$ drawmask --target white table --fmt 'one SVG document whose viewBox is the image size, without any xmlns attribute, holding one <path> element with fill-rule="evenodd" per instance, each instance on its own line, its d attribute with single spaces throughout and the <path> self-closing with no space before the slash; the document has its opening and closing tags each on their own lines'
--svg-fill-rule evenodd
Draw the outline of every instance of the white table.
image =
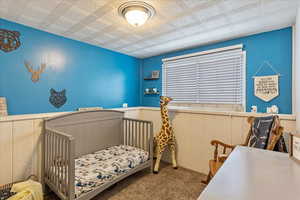
<svg viewBox="0 0 300 200">
<path fill-rule="evenodd" d="M 229 157 L 206 188 L 201 194 L 198 200 L 300 200 L 300 165 L 289 159 L 288 154 L 238 146 L 229 156 Z"/>
</svg>

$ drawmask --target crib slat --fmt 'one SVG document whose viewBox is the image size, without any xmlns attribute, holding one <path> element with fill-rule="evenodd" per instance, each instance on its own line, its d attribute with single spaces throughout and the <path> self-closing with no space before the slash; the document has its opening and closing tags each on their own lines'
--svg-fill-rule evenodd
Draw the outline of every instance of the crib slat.
<svg viewBox="0 0 300 200">
<path fill-rule="evenodd" d="M 62 160 L 63 162 L 62 157 L 62 137 L 59 137 L 59 156 L 60 160 L 59 165 L 59 181 L 58 179 L 59 183 L 58 182 L 59 186 L 59 189 L 61 192 L 62 188 L 62 181 L 61 183 L 63 173 L 62 173 L 61 169 L 62 171 Z"/>
<path fill-rule="evenodd" d="M 142 124 L 144 123 L 139 123 L 140 128 L 139 139 L 139 146 L 142 150 L 143 149 L 143 145 L 142 141 L 143 137 Z"/>
<path fill-rule="evenodd" d="M 53 181 L 51 180 L 52 176 L 51 166 L 52 160 L 52 156 L 51 158 L 52 154 L 52 150 L 51 148 L 53 143 L 52 142 L 52 135 L 50 131 L 48 136 L 49 140 L 49 149 L 48 154 L 49 154 L 48 156 L 49 160 L 48 165 L 49 169 L 48 170 L 49 176 L 49 180 Z"/>
<path fill-rule="evenodd" d="M 133 121 L 129 122 L 131 123 L 131 127 L 130 125 L 131 129 L 130 133 L 129 133 L 131 138 L 130 145 L 133 146 L 133 143 L 134 139 L 133 141 L 134 134 L 133 136 L 134 130 L 134 126 Z"/>
<path fill-rule="evenodd" d="M 136 147 L 138 147 L 139 149 L 140 145 L 140 123 L 138 122 L 136 122 L 137 128 L 136 140 L 137 144 Z"/>
<path fill-rule="evenodd" d="M 134 146 L 137 147 L 138 143 L 138 124 L 135 120 L 135 142 Z"/>
<path fill-rule="evenodd" d="M 64 184 L 64 167 L 65 165 L 64 152 L 65 154 L 64 150 L 65 142 L 64 144 L 65 139 L 63 138 L 61 142 L 62 142 L 62 150 L 61 148 L 62 154 L 61 153 L 62 157 L 62 162 L 61 171 L 62 175 L 61 180 L 61 188 L 62 186 L 61 190 L 63 194 L 65 194 L 64 191 L 64 187 L 65 189 Z"/>
<path fill-rule="evenodd" d="M 60 148 L 61 153 L 61 157 L 60 170 L 61 177 L 60 178 L 60 187 L 61 185 L 60 191 L 64 194 L 63 190 L 64 188 L 63 184 L 64 182 L 63 183 L 64 178 L 63 180 L 64 174 L 63 168 L 64 164 L 64 155 L 63 157 L 64 153 L 64 138 L 61 138 L 61 150 Z"/>
<path fill-rule="evenodd" d="M 135 139 L 136 143 L 135 147 L 138 147 L 139 145 L 139 124 L 136 120 L 135 124 L 136 122 L 136 138 Z"/>
<path fill-rule="evenodd" d="M 129 145 L 129 120 L 126 120 L 126 145 Z"/>
<path fill-rule="evenodd" d="M 44 159 L 45 157 L 44 161 L 44 165 L 45 167 L 44 172 L 47 179 L 48 177 L 48 131 L 46 131 L 45 134 L 44 139 L 45 141 L 44 146 L 45 144 Z"/>
<path fill-rule="evenodd" d="M 53 135 L 51 131 L 50 136 L 50 142 L 51 140 L 50 147 L 50 152 L 49 150 L 50 156 L 50 164 L 49 162 L 50 168 L 50 181 L 53 182 L 53 165 L 52 167 L 53 163 L 53 144 L 54 146 L 53 141 Z"/>
<path fill-rule="evenodd" d="M 67 179 L 66 176 L 66 169 L 67 161 L 66 154 L 67 148 L 66 150 L 67 145 L 66 144 L 66 140 L 64 140 L 63 145 L 63 162 L 64 160 L 63 167 L 63 181 L 62 179 L 63 185 L 63 191 L 65 195 L 67 195 L 66 190 L 67 189 L 66 180 Z"/>
<path fill-rule="evenodd" d="M 138 136 L 139 137 L 138 142 L 138 147 L 142 149 L 141 143 L 142 144 L 141 140 L 142 136 L 141 123 L 142 122 L 138 122 L 139 129 Z"/>
<path fill-rule="evenodd" d="M 59 164 L 60 157 L 60 153 L 59 149 L 60 143 L 60 138 L 58 134 L 57 137 L 57 149 L 56 147 L 57 151 L 56 159 L 57 161 L 56 165 L 57 169 L 57 177 L 56 175 L 57 179 L 56 182 L 57 180 L 57 186 L 59 189 L 59 181 L 60 173 L 59 169 L 60 163 Z"/>
<path fill-rule="evenodd" d="M 144 129 L 145 123 L 143 123 L 143 148 L 145 151 L 145 127 Z"/>
<path fill-rule="evenodd" d="M 54 183 L 57 188 L 57 174 L 58 176 L 57 167 L 57 136 L 55 133 L 54 138 Z"/>
<path fill-rule="evenodd" d="M 127 141 L 126 145 L 129 145 L 129 133 L 128 135 L 129 131 L 129 122 L 130 121 L 126 120 L 126 135 Z"/>
<path fill-rule="evenodd" d="M 44 142 L 45 147 L 45 151 L 43 152 L 44 154 L 44 167 L 45 165 L 44 173 L 44 177 L 45 175 L 47 179 L 48 173 L 48 159 L 47 161 L 48 157 L 47 153 L 48 145 L 48 133 L 49 132 L 45 131 Z"/>
<path fill-rule="evenodd" d="M 75 155 L 75 144 L 74 139 L 71 139 L 69 142 L 68 156 L 69 158 L 68 175 L 68 184 L 69 196 L 71 199 L 75 198 L 75 189 L 74 185 L 75 181 L 75 158 L 72 156 Z"/>
<path fill-rule="evenodd" d="M 48 145 L 47 152 L 47 167 L 48 165 L 47 172 L 47 177 L 50 181 L 50 174 L 51 176 L 50 172 L 51 174 L 50 169 L 50 164 L 51 160 L 50 162 L 51 156 L 50 158 L 51 154 L 50 156 L 51 148 L 50 150 L 51 146 L 51 143 L 50 132 L 48 132 L 47 137 L 47 144 L 48 142 L 47 147 Z"/>
<path fill-rule="evenodd" d="M 51 163 L 50 158 L 51 160 L 50 155 L 50 148 L 51 144 L 50 137 L 50 131 L 48 131 L 47 136 L 47 141 L 48 145 L 46 146 L 48 146 L 46 154 L 47 154 L 47 164 L 48 168 L 47 169 L 47 177 L 50 181 L 50 161 Z"/>
<path fill-rule="evenodd" d="M 66 195 L 68 195 L 67 188 L 68 190 L 68 185 L 67 180 L 68 182 L 67 173 L 67 163 L 69 163 L 68 160 L 68 149 L 69 149 L 67 141 L 66 140 L 65 149 L 65 163 L 66 161 L 64 169 L 65 170 L 64 172 L 65 176 L 64 174 L 65 178 L 64 181 L 65 191 Z"/>
<path fill-rule="evenodd" d="M 147 147 L 146 147 L 148 151 L 149 148 L 149 137 L 150 133 L 149 135 L 150 129 L 149 124 L 147 124 L 147 139 L 146 137 Z"/>
<path fill-rule="evenodd" d="M 60 168 L 60 158 L 61 160 L 60 153 L 60 138 L 61 138 L 58 134 L 57 137 L 57 186 L 60 192 L 61 188 L 60 187 L 60 175 L 61 177 Z"/>
<path fill-rule="evenodd" d="M 127 145 L 131 145 L 131 133 L 130 135 L 131 131 L 131 126 L 130 128 L 131 123 L 128 119 L 128 130 L 127 135 L 128 141 Z"/>
<path fill-rule="evenodd" d="M 127 145 L 130 145 L 130 134 L 129 136 L 130 130 L 130 123 L 128 119 L 127 121 L 127 126 L 126 124 L 127 128 L 127 135 L 126 133 L 127 141 Z"/>
<path fill-rule="evenodd" d="M 135 139 L 136 135 L 135 137 L 136 129 L 136 125 L 134 121 L 132 121 L 133 125 L 133 133 L 132 137 L 133 135 L 132 140 L 132 146 L 135 146 Z"/>
<path fill-rule="evenodd" d="M 59 186 L 58 182 L 59 184 L 59 148 L 58 150 L 59 144 L 59 138 L 57 134 L 56 137 L 56 154 L 55 158 L 56 162 L 56 177 L 55 175 L 56 179 L 56 185 L 57 187 Z"/>
<path fill-rule="evenodd" d="M 138 124 L 136 120 L 135 123 L 136 128 L 135 139 L 135 147 L 138 147 Z"/>
<path fill-rule="evenodd" d="M 149 124 L 150 129 L 149 133 L 149 137 L 148 141 L 150 141 L 147 143 L 151 144 L 149 146 L 149 151 L 148 149 L 149 155 L 150 160 L 153 160 L 153 124 L 151 121 Z M 153 161 L 151 164 L 151 172 L 153 169 Z"/>
<path fill-rule="evenodd" d="M 147 133 L 146 128 L 147 130 L 147 123 L 144 124 L 143 136 L 143 140 L 144 150 L 148 151 L 147 150 L 146 143 Z"/>
<path fill-rule="evenodd" d="M 54 135 L 54 162 L 53 160 L 54 164 L 54 183 L 57 188 L 57 160 L 56 162 L 57 158 L 57 137 L 55 133 Z"/>
</svg>

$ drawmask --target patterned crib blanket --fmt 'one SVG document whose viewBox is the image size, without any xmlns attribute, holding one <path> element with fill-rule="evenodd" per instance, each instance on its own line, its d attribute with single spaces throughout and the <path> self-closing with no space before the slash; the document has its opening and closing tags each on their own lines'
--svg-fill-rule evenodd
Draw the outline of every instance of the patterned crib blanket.
<svg viewBox="0 0 300 200">
<path fill-rule="evenodd" d="M 139 165 L 145 162 L 149 159 L 149 153 L 141 149 L 135 147 L 123 145 L 116 146 L 110 147 L 100 151 L 82 156 L 75 160 L 75 194 L 76 198 L 85 193 L 91 191 L 96 187 L 102 185 L 115 179 L 119 176 L 125 173 Z"/>
</svg>

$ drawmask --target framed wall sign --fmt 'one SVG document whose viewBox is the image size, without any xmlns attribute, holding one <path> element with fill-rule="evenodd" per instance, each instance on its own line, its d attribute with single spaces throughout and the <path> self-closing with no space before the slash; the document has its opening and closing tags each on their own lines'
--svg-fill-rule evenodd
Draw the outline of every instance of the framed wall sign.
<svg viewBox="0 0 300 200">
<path fill-rule="evenodd" d="M 160 76 L 160 71 L 156 70 L 157 71 L 152 71 L 151 76 L 151 78 L 156 79 L 158 79 Z"/>
<path fill-rule="evenodd" d="M 279 80 L 279 75 L 272 75 L 270 76 L 258 76 L 254 77 L 254 88 L 255 96 L 266 102 L 268 102 L 270 101 L 279 95 L 279 84 L 278 78 Z"/>
<path fill-rule="evenodd" d="M 266 102 L 268 102 L 275 98 L 275 97 L 279 96 L 279 78 L 281 75 L 281 74 L 277 72 L 277 71 L 272 65 L 269 61 L 264 61 L 258 69 L 253 77 L 254 79 L 254 95 L 260 99 Z M 258 73 L 265 67 L 267 67 L 271 69 L 275 75 L 270 75 L 258 76 Z"/>
<path fill-rule="evenodd" d="M 294 134 L 290 133 L 290 149 L 289 154 L 291 158 L 292 159 L 296 161 L 296 162 L 300 164 L 300 134 Z"/>
</svg>

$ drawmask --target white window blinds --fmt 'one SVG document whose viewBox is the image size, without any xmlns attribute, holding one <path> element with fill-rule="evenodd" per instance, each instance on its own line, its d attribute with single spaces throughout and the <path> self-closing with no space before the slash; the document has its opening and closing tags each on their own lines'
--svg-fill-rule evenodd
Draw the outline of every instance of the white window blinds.
<svg viewBox="0 0 300 200">
<path fill-rule="evenodd" d="M 233 104 L 243 104 L 244 90 L 244 59 L 242 45 L 235 46 L 212 51 L 196 53 L 189 56 L 187 55 L 163 60 L 163 95 L 173 97 L 174 102 L 193 103 Z"/>
</svg>

